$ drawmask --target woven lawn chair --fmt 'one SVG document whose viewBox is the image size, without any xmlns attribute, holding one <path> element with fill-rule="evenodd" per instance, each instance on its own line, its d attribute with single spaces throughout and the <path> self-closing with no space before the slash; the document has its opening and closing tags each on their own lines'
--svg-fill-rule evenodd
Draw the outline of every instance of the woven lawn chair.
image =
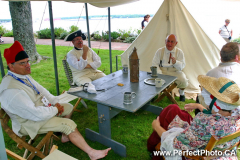
<svg viewBox="0 0 240 160">
<path fill-rule="evenodd" d="M 208 143 L 205 149 L 204 150 L 211 152 L 215 146 L 222 144 L 236 138 L 240 136 L 240 131 L 238 131 L 234 133 L 223 137 L 221 138 L 216 137 L 215 135 L 212 135 L 211 138 Z M 198 155 L 196 156 L 184 156 L 191 159 L 200 160 L 208 160 L 212 159 L 218 156 L 210 156 L 212 157 L 205 155 L 201 155 L 203 156 Z M 240 144 L 240 142 L 237 142 L 236 144 L 226 150 L 230 150 L 232 149 L 236 146 L 238 147 Z M 160 150 L 161 142 L 160 143 L 159 142 L 155 148 L 158 152 Z M 222 151 L 222 153 L 225 153 L 225 151 Z"/>
<path fill-rule="evenodd" d="M 36 146 L 36 147 L 33 146 L 34 142 L 39 138 L 40 139 L 39 135 L 38 135 L 32 140 L 30 139 L 27 143 L 26 140 L 26 136 L 20 137 L 14 133 L 10 127 L 8 125 L 10 118 L 3 109 L 0 109 L 0 115 L 1 125 L 3 129 L 8 135 L 11 139 L 17 143 L 17 147 L 20 149 L 21 149 L 25 148 L 25 152 L 23 156 L 23 159 L 31 160 L 36 156 L 37 156 L 41 158 L 45 158 L 48 154 L 49 150 L 51 147 L 52 141 L 53 139 L 58 140 L 60 139 L 58 137 L 54 135 L 52 131 L 49 131 L 41 140 Z M 28 154 L 28 152 L 32 152 L 29 155 Z M 41 150 L 43 147 L 43 153 Z M 9 151 L 7 151 L 7 152 L 9 156 Z M 28 157 L 26 156 L 28 155 Z"/>
<path fill-rule="evenodd" d="M 69 83 L 70 87 L 74 88 L 75 87 L 79 87 L 76 85 L 74 85 L 73 80 L 72 72 L 69 66 L 69 65 L 65 59 L 63 60 L 62 61 L 65 73 L 66 76 Z M 76 108 L 78 105 L 80 101 L 86 109 L 87 108 L 88 108 L 86 104 L 82 98 L 80 97 L 79 99 L 79 97 L 68 94 L 64 91 L 63 92 L 68 98 L 69 96 L 69 101 L 73 100 L 77 98 L 78 98 L 78 100 L 74 106 L 74 111 L 76 111 L 80 112 L 81 111 L 76 109 Z M 60 96 L 61 98 L 61 95 Z"/>
</svg>

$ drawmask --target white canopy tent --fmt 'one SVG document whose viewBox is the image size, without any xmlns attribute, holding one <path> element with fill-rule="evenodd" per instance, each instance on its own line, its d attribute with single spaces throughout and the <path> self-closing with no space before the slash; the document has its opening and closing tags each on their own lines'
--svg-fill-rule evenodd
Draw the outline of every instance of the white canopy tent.
<svg viewBox="0 0 240 160">
<path fill-rule="evenodd" d="M 137 49 L 138 56 L 140 60 L 140 70 L 145 71 L 150 71 L 150 67 L 152 64 L 152 60 L 157 50 L 165 45 L 165 39 L 167 35 L 171 34 L 175 34 L 178 38 L 178 42 L 177 47 L 183 50 L 185 56 L 186 66 L 183 70 L 189 80 L 189 85 L 185 91 L 189 93 L 196 93 L 200 92 L 199 88 L 199 84 L 197 80 L 197 76 L 201 74 L 206 74 L 208 70 L 217 66 L 220 61 L 220 57 L 219 53 L 221 48 L 225 43 L 225 42 L 217 32 L 211 35 L 207 35 L 203 30 L 184 6 L 180 0 L 164 0 L 164 1 L 160 8 L 146 27 L 141 33 L 138 37 L 131 45 L 121 56 L 122 65 L 129 63 L 128 58 L 129 55 L 132 51 L 133 47 L 136 47 Z"/>
<path fill-rule="evenodd" d="M 138 0 L 64 0 L 67 2 L 73 2 L 84 3 L 88 3 L 94 6 L 102 8 L 108 7 L 112 7 L 115 6 L 129 3 L 137 1 L 140 1 Z M 8 1 L 30 1 L 28 0 L 5 0 Z M 49 1 L 47 0 L 30 0 L 33 1 Z M 60 0 L 51 0 L 54 1 L 62 1 Z"/>
</svg>

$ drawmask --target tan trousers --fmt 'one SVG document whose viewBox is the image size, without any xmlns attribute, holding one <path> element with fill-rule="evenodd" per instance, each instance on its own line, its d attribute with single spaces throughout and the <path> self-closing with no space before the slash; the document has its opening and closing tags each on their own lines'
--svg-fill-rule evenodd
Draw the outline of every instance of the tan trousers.
<svg viewBox="0 0 240 160">
<path fill-rule="evenodd" d="M 232 42 L 227 38 L 223 38 L 227 43 L 230 42 Z"/>
<path fill-rule="evenodd" d="M 231 41 L 227 38 L 223 38 L 227 43 Z"/>
<path fill-rule="evenodd" d="M 175 84 L 176 83 L 178 88 L 186 88 L 188 85 L 188 79 L 186 77 L 185 73 L 181 71 L 179 71 L 174 68 L 167 68 L 161 67 L 162 73 L 162 74 L 167 75 L 173 76 L 177 77 L 177 80 L 175 80 Z"/>
<path fill-rule="evenodd" d="M 63 117 L 70 114 L 72 112 L 73 108 L 73 106 L 69 103 L 61 103 L 62 106 L 64 106 L 64 113 L 63 111 L 62 115 L 53 117 L 52 118 L 48 120 L 48 122 L 41 127 L 38 132 L 38 134 L 41 134 L 49 132 L 47 131 L 59 132 L 63 133 L 67 135 L 68 135 L 74 131 L 77 126 L 75 122 L 70 119 L 66 118 L 61 118 Z M 28 134 L 24 128 L 22 126 L 20 132 L 23 135 L 28 135 Z"/>
<path fill-rule="evenodd" d="M 80 86 L 86 84 L 84 83 L 88 83 L 100 78 L 106 76 L 103 72 L 96 72 L 94 73 L 90 73 L 78 78 L 75 83 L 76 83 L 77 86 Z"/>
</svg>

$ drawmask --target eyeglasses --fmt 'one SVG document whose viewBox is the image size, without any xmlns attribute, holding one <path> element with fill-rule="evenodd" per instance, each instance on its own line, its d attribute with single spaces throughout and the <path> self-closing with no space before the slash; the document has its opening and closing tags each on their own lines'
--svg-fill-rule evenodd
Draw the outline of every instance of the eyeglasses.
<svg viewBox="0 0 240 160">
<path fill-rule="evenodd" d="M 231 22 L 225 22 L 229 24 Z"/>
<path fill-rule="evenodd" d="M 27 66 L 25 65 L 30 64 L 30 63 L 29 59 L 28 61 L 22 62 L 16 62 L 12 64 L 18 64 L 22 66 Z"/>
</svg>

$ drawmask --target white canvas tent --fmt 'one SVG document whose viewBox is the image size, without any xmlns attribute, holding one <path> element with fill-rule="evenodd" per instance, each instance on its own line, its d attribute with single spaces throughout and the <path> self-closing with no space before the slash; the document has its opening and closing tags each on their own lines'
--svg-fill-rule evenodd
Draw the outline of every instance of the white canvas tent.
<svg viewBox="0 0 240 160">
<path fill-rule="evenodd" d="M 84 3 L 88 3 L 94 6 L 102 8 L 107 7 L 111 7 L 115 6 L 129 3 L 137 1 L 140 1 L 138 0 L 51 0 L 54 1 L 60 1 L 73 2 Z M 28 0 L 5 0 L 8 1 L 30 1 Z M 33 1 L 49 1 L 47 0 L 30 0 Z"/>
<path fill-rule="evenodd" d="M 164 0 L 164 1 L 160 8 L 146 27 L 128 49 L 121 55 L 121 59 L 122 65 L 129 63 L 128 58 L 129 55 L 132 51 L 133 47 L 137 47 L 137 51 L 140 61 L 140 70 L 145 71 L 150 71 L 150 67 L 152 64 L 152 60 L 157 50 L 165 45 L 165 39 L 167 35 L 172 34 L 176 34 L 178 38 L 178 42 L 177 47 L 183 50 L 185 56 L 186 66 L 183 70 L 189 80 L 189 85 L 185 91 L 189 93 L 196 93 L 200 92 L 199 88 L 199 84 L 197 80 L 197 76 L 202 74 L 206 74 L 208 70 L 218 65 L 220 61 L 219 53 L 221 48 L 225 43 L 225 42 L 217 32 L 211 35 L 207 35 L 203 30 L 184 6 L 180 0 Z"/>
</svg>

